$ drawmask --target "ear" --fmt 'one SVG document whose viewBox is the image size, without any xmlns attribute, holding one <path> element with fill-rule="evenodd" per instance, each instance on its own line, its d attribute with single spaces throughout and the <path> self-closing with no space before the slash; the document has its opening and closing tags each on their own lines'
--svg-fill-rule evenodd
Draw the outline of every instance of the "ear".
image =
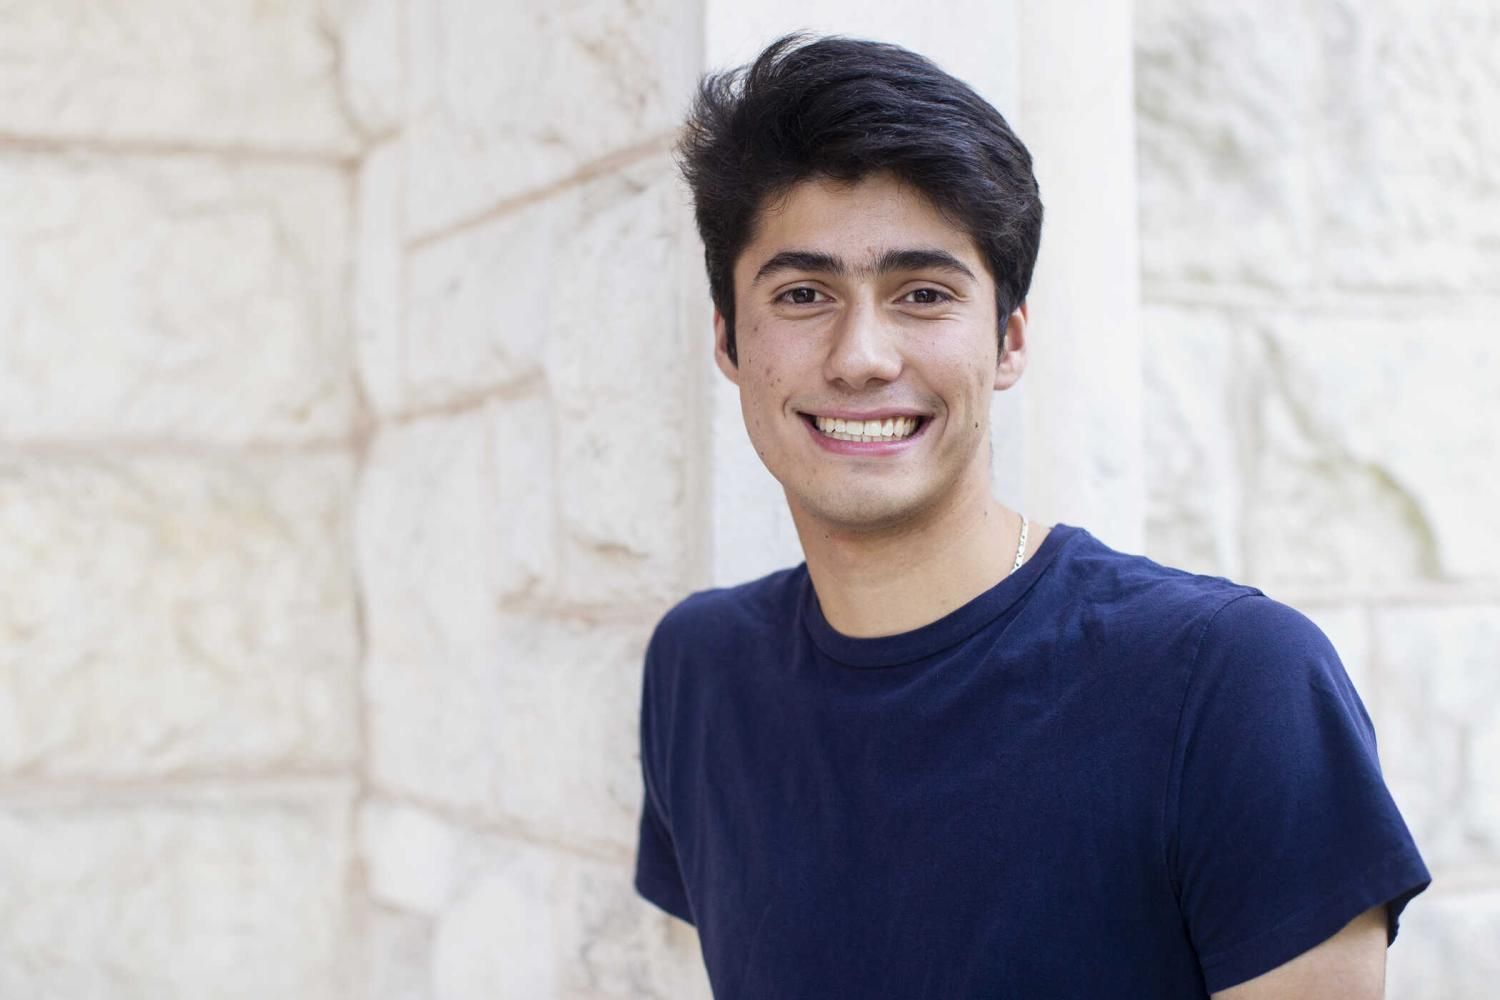
<svg viewBox="0 0 1500 1000">
<path fill-rule="evenodd" d="M 1024 301 L 1007 317 L 1004 335 L 1005 349 L 997 365 L 994 390 L 1003 391 L 1013 386 L 1020 378 L 1026 367 L 1026 334 L 1028 318 L 1028 305 Z"/>
<path fill-rule="evenodd" d="M 715 361 L 722 374 L 732 383 L 739 385 L 739 370 L 735 362 L 730 359 L 728 352 L 728 332 L 727 323 L 721 312 L 715 307 L 713 316 L 715 335 Z"/>
</svg>

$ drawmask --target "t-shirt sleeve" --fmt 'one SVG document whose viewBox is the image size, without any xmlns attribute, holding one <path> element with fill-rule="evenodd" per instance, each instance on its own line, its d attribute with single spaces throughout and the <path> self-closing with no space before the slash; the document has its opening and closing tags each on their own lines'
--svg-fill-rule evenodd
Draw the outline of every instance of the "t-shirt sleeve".
<svg viewBox="0 0 1500 1000">
<path fill-rule="evenodd" d="M 664 741 L 656 726 L 657 708 L 654 704 L 652 657 L 648 651 L 643 680 L 640 720 L 640 751 L 644 789 L 644 796 L 640 819 L 634 885 L 641 896 L 667 912 L 689 923 L 694 922 L 688 900 L 670 827 L 662 806 L 661 787 L 656 776 Z"/>
<path fill-rule="evenodd" d="M 1430 883 L 1430 876 L 1382 777 L 1371 722 L 1332 646 L 1318 628 L 1297 611 L 1257 594 L 1236 598 L 1221 608 L 1205 628 L 1191 665 L 1179 723 L 1167 806 L 1168 856 L 1184 917 L 1210 991 L 1220 990 L 1269 971 L 1331 937 L 1357 915 L 1382 903 L 1387 907 L 1389 940 L 1394 940 L 1401 908 Z"/>
</svg>

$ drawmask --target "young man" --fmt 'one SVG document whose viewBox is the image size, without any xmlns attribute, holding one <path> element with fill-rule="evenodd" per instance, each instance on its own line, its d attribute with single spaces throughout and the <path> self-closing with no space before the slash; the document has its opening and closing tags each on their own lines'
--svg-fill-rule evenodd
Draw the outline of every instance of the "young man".
<svg viewBox="0 0 1500 1000">
<path fill-rule="evenodd" d="M 640 724 L 645 788 L 635 886 L 644 897 L 697 927 L 711 983 L 719 1000 L 1102 997 L 1378 997 L 1399 911 L 1430 879 L 1381 778 L 1371 724 L 1331 646 L 1307 618 L 1248 587 L 1178 571 L 1111 550 L 1079 527 L 1033 525 L 990 494 L 989 400 L 1019 380 L 1026 364 L 1027 296 L 1043 215 L 1028 153 L 992 106 L 926 60 L 896 47 L 843 39 L 778 41 L 744 71 L 705 80 L 680 149 L 706 251 L 721 371 L 738 387 L 747 431 L 761 459 L 783 486 L 807 562 L 740 587 L 694 594 L 664 617 L 648 649 Z"/>
</svg>

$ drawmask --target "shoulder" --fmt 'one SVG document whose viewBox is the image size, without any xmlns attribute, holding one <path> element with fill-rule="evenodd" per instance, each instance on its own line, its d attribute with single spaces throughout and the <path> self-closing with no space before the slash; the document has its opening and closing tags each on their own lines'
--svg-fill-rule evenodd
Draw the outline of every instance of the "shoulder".
<svg viewBox="0 0 1500 1000">
<path fill-rule="evenodd" d="M 1232 704 L 1274 702 L 1300 689 L 1320 688 L 1335 694 L 1339 701 L 1354 702 L 1349 680 L 1328 638 L 1306 615 L 1252 587 L 1223 577 L 1190 572 L 1158 563 L 1146 556 L 1120 552 L 1079 529 L 1058 561 L 1058 575 L 1051 588 L 1059 614 L 1071 621 L 1096 647 L 1115 651 L 1119 658 L 1138 667 L 1169 670 L 1191 703 L 1195 698 L 1216 699 Z M 1363 718 L 1361 708 L 1351 714 Z"/>
<path fill-rule="evenodd" d="M 1205 657 L 1233 653 L 1277 653 L 1302 657 L 1323 658 L 1334 654 L 1331 644 L 1320 628 L 1301 612 L 1256 590 L 1249 590 L 1218 608 L 1206 628 L 1203 641 Z"/>
<path fill-rule="evenodd" d="M 1228 603 L 1215 614 L 1205 628 L 1194 661 L 1189 702 L 1206 711 L 1216 702 L 1219 712 L 1239 713 L 1255 709 L 1254 719 L 1276 724 L 1283 736 L 1288 719 L 1301 715 L 1304 722 L 1340 718 L 1373 745 L 1373 726 L 1339 656 L 1326 634 L 1302 612 L 1257 592 Z"/>
<path fill-rule="evenodd" d="M 1238 597 L 1261 594 L 1259 590 L 1219 576 L 1197 573 L 1162 564 L 1144 555 L 1116 550 L 1082 529 L 1075 529 L 1064 566 L 1074 585 L 1081 586 L 1096 599 L 1111 598 L 1124 601 L 1130 606 L 1180 608 L 1190 605 L 1213 611 Z"/>
<path fill-rule="evenodd" d="M 1116 550 L 1082 529 L 1070 529 L 1047 589 L 1063 615 L 1076 621 L 1079 628 L 1098 643 L 1137 659 L 1187 665 L 1217 619 L 1228 614 L 1228 620 L 1239 621 L 1241 612 L 1229 610 L 1239 605 L 1276 604 L 1257 589 L 1220 576 L 1196 573 L 1158 563 L 1147 556 Z M 1258 620 L 1260 612 L 1254 611 L 1249 616 Z"/>
<path fill-rule="evenodd" d="M 742 640 L 763 629 L 783 629 L 797 616 L 806 581 L 806 567 L 802 565 L 774 572 L 756 580 L 734 586 L 702 590 L 689 595 L 669 610 L 655 627 L 647 654 L 654 658 L 670 657 L 711 643 L 719 647 L 727 641 Z"/>
</svg>

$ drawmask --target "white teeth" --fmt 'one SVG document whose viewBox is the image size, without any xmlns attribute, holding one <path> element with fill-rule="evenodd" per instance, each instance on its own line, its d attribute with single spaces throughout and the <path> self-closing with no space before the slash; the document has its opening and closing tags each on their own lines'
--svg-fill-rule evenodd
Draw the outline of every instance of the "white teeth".
<svg viewBox="0 0 1500 1000">
<path fill-rule="evenodd" d="M 902 417 L 863 421 L 838 418 L 815 417 L 814 421 L 820 432 L 835 439 L 869 443 L 873 442 L 897 440 L 910 436 L 917 428 L 919 421 L 913 417 Z"/>
</svg>

